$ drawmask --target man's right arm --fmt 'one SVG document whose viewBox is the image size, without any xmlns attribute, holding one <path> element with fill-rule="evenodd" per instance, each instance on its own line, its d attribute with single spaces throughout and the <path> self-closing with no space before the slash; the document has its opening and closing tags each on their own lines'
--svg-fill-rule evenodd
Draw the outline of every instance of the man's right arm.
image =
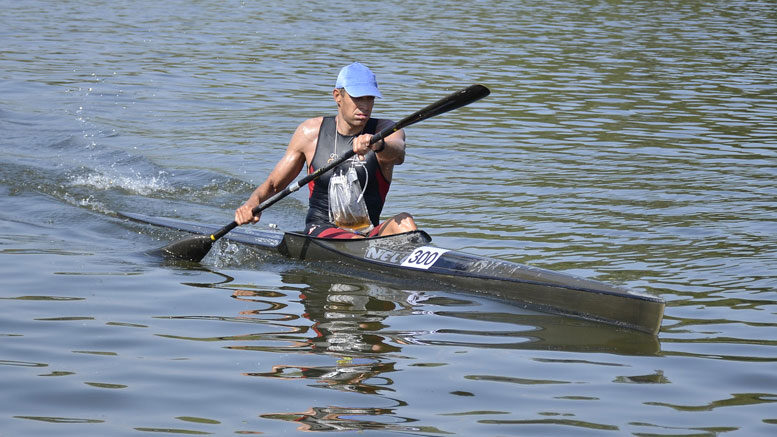
<svg viewBox="0 0 777 437">
<path fill-rule="evenodd" d="M 308 120 L 298 126 L 288 146 L 284 155 L 271 172 L 265 181 L 255 189 L 246 202 L 235 211 L 235 220 L 239 225 L 258 222 L 261 214 L 254 216 L 252 210 L 263 201 L 287 187 L 302 170 L 306 159 L 311 137 L 317 139 L 317 131 L 313 137 L 310 127 L 312 120 Z"/>
</svg>

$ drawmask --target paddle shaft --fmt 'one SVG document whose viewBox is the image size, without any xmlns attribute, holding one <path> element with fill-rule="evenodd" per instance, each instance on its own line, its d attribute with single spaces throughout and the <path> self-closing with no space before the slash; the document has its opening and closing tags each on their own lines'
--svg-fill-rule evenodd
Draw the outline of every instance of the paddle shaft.
<svg viewBox="0 0 777 437">
<path fill-rule="evenodd" d="M 382 130 L 371 138 L 370 145 L 375 143 L 399 130 L 418 122 L 467 105 L 488 95 L 491 91 L 483 85 L 475 84 L 454 93 L 426 107 Z M 293 183 L 283 190 L 278 192 L 253 208 L 252 213 L 255 215 L 273 205 L 277 202 L 351 158 L 356 154 L 353 150 L 349 150 L 336 160 L 326 166 L 322 167 Z M 216 241 L 239 225 L 234 221 L 209 236 L 212 241 Z"/>
</svg>

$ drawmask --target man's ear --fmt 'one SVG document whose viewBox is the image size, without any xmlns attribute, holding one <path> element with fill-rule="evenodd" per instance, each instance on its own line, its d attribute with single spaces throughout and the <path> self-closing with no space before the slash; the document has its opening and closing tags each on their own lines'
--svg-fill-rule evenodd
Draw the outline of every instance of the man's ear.
<svg viewBox="0 0 777 437">
<path fill-rule="evenodd" d="M 333 97 L 338 107 L 340 106 L 340 101 L 342 98 L 343 97 L 341 93 L 340 89 L 335 88 L 333 91 Z"/>
</svg>

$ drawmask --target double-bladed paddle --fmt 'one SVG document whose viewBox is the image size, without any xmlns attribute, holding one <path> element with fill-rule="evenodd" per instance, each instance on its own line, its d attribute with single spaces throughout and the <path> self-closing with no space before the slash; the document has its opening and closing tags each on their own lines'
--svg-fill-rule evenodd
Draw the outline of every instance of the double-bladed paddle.
<svg viewBox="0 0 777 437">
<path fill-rule="evenodd" d="M 475 84 L 454 93 L 420 110 L 372 136 L 369 144 L 373 144 L 399 130 L 418 122 L 464 106 L 476 101 L 490 94 L 490 90 L 483 85 Z M 207 255 L 213 243 L 239 225 L 234 221 L 208 236 L 203 235 L 187 238 L 173 243 L 159 249 L 158 251 L 164 258 L 198 262 Z M 349 150 L 338 159 L 331 163 L 300 179 L 256 206 L 252 211 L 255 215 L 344 162 L 354 156 L 353 150 Z"/>
</svg>

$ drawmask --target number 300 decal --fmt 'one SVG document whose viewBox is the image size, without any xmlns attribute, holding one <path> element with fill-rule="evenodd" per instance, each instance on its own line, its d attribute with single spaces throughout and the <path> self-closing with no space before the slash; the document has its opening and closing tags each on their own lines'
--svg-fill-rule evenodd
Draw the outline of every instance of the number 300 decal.
<svg viewBox="0 0 777 437">
<path fill-rule="evenodd" d="M 401 266 L 427 270 L 438 260 L 441 255 L 449 250 L 433 247 L 423 246 L 415 249 L 401 264 Z"/>
</svg>

